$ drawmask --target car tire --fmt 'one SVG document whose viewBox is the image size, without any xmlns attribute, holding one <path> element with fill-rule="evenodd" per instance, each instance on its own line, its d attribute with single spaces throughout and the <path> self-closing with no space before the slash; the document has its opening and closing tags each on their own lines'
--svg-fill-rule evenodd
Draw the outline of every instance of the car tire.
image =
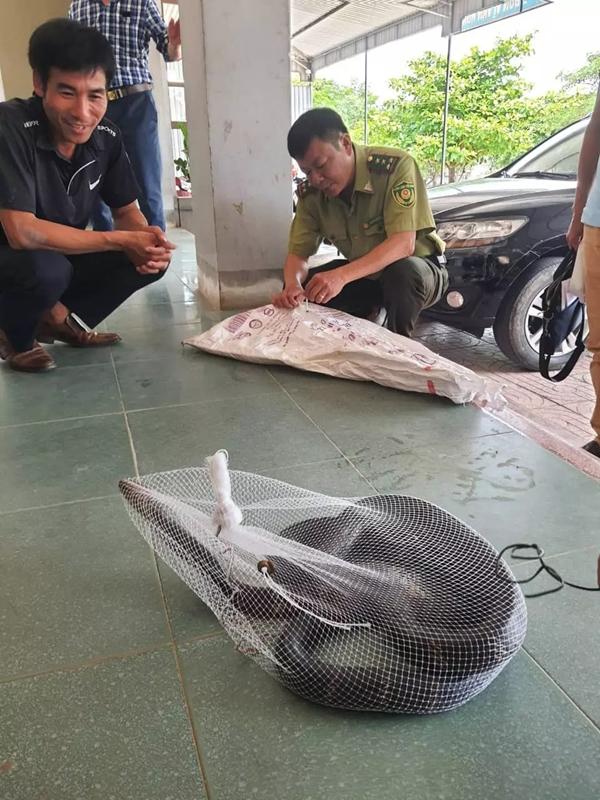
<svg viewBox="0 0 600 800">
<path fill-rule="evenodd" d="M 494 321 L 493 330 L 496 342 L 503 353 L 515 363 L 529 370 L 539 370 L 539 353 L 534 343 L 541 333 L 542 324 L 541 307 L 541 294 L 552 281 L 555 270 L 562 261 L 562 257 L 547 257 L 541 259 L 519 276 L 506 293 Z M 550 370 L 560 369 L 568 359 L 572 348 L 565 344 L 565 350 L 551 359 Z"/>
</svg>

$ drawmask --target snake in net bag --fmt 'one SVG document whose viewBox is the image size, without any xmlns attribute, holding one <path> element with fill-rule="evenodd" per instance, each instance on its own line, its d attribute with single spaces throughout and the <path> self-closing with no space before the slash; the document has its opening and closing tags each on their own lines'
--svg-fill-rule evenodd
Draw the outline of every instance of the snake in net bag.
<svg viewBox="0 0 600 800">
<path fill-rule="evenodd" d="M 460 706 L 485 688 L 495 678 L 521 646 L 527 628 L 524 595 L 495 549 L 481 536 L 438 506 L 416 498 L 394 494 L 351 498 L 330 497 L 263 476 L 228 469 L 226 452 L 220 451 L 206 461 L 206 468 L 188 468 L 120 481 L 119 486 L 133 522 L 157 554 L 208 605 L 238 648 L 293 692 L 316 703 L 346 709 L 423 714 L 441 712 Z"/>
</svg>

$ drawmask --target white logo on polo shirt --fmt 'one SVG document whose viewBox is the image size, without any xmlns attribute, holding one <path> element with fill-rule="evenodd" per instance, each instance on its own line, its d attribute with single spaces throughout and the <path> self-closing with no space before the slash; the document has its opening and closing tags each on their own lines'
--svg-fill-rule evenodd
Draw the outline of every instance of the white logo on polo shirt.
<svg viewBox="0 0 600 800">
<path fill-rule="evenodd" d="M 93 182 L 94 183 L 89 182 L 89 187 L 90 191 L 92 191 L 98 186 L 101 179 L 102 175 L 100 175 L 97 180 Z"/>
<path fill-rule="evenodd" d="M 109 134 L 114 138 L 117 136 L 116 131 L 105 125 L 98 125 L 96 129 L 96 130 L 105 132 Z"/>
<path fill-rule="evenodd" d="M 72 176 L 68 184 L 67 189 L 67 194 L 71 193 L 70 192 L 71 186 L 76 176 L 82 171 L 88 167 L 96 163 L 96 159 L 93 159 L 82 166 L 78 169 L 76 171 Z"/>
</svg>

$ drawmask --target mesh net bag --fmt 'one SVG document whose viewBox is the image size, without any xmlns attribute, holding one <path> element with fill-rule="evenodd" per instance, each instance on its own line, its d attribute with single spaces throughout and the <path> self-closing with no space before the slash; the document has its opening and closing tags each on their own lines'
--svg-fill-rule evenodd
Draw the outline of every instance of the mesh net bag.
<svg viewBox="0 0 600 800">
<path fill-rule="evenodd" d="M 401 495 L 382 495 L 360 498 L 329 497 L 255 474 L 228 470 L 226 455 L 222 450 L 207 461 L 207 468 L 188 468 L 120 482 L 120 488 L 133 521 L 154 550 L 211 609 L 239 649 L 292 691 L 319 704 L 348 709 L 422 714 L 445 711 L 461 705 L 485 688 L 518 650 L 526 632 L 526 610 L 522 591 L 512 581 L 512 573 L 487 541 L 448 513 L 425 501 Z"/>
</svg>

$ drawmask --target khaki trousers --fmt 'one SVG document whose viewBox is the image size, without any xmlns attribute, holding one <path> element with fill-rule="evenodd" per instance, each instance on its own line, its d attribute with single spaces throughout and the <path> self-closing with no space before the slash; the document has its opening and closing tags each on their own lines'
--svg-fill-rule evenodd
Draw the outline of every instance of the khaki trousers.
<svg viewBox="0 0 600 800">
<path fill-rule="evenodd" d="M 580 246 L 584 248 L 585 280 L 585 293 L 586 307 L 589 323 L 589 333 L 587 341 L 587 348 L 592 354 L 591 374 L 596 396 L 596 402 L 591 421 L 591 425 L 596 435 L 596 440 L 600 442 L 600 228 L 585 225 L 583 240 Z"/>
<path fill-rule="evenodd" d="M 434 257 L 417 257 L 413 256 L 391 263 L 380 272 L 376 278 L 361 278 L 345 285 L 340 293 L 325 305 L 361 318 L 367 318 L 373 313 L 385 307 L 386 317 L 385 328 L 410 338 L 420 312 L 439 301 L 448 285 L 448 278 L 445 266 L 440 266 Z M 338 259 L 311 270 L 307 280 L 319 272 L 325 272 L 347 264 L 348 260 Z"/>
</svg>

